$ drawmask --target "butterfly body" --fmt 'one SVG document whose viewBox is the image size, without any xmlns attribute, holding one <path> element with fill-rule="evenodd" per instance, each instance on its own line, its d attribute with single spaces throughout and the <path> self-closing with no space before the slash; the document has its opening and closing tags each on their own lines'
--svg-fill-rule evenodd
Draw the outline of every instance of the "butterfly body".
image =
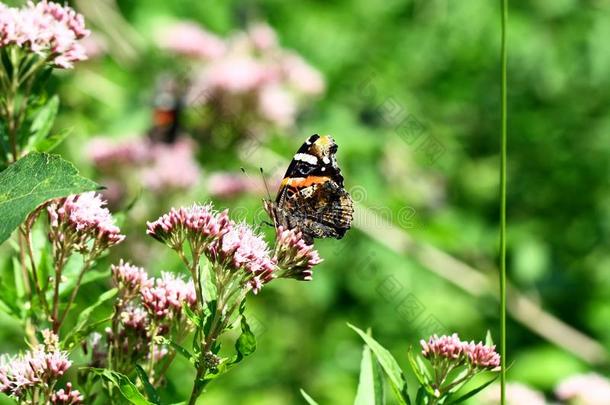
<svg viewBox="0 0 610 405">
<path fill-rule="evenodd" d="M 330 237 L 341 239 L 350 227 L 353 215 L 353 203 L 351 197 L 344 188 L 342 176 L 336 160 L 337 145 L 330 136 L 320 136 L 316 134 L 311 136 L 298 150 L 288 168 L 282 181 L 275 201 L 265 201 L 264 205 L 276 227 L 280 226 L 291 229 L 298 228 L 307 242 L 311 244 L 314 238 L 323 238 Z"/>
</svg>

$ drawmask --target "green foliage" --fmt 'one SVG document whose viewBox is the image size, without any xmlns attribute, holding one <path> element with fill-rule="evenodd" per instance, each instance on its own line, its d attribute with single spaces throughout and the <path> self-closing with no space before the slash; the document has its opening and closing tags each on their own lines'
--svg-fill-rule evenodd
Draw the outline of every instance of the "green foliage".
<svg viewBox="0 0 610 405">
<path fill-rule="evenodd" d="M 374 354 L 376 359 L 379 363 L 389 379 L 397 400 L 400 404 L 411 404 L 407 388 L 407 382 L 399 365 L 389 351 L 382 346 L 370 336 L 358 328 L 350 324 L 347 325 L 356 332 L 357 332 Z"/>
<path fill-rule="evenodd" d="M 164 60 L 153 48 L 160 23 L 185 18 L 200 23 L 221 36 L 259 19 L 276 28 L 281 44 L 298 52 L 324 73 L 328 92 L 304 114 L 294 130 L 283 130 L 260 143 L 280 155 L 285 165 L 305 136 L 315 132 L 331 133 L 339 143 L 339 157 L 348 191 L 356 186 L 367 193 L 358 203 L 374 208 L 395 221 L 402 207 L 414 207 L 417 226 L 403 228 L 414 240 L 429 243 L 488 273 L 495 280 L 498 210 L 498 4 L 494 2 L 424 1 L 356 2 L 281 2 L 276 0 L 220 2 L 139 0 L 118 3 L 123 20 L 112 24 L 110 36 L 99 26 L 101 36 L 110 42 L 107 54 L 51 79 L 50 85 L 60 92 L 62 102 L 55 128 L 75 128 L 56 150 L 89 176 L 94 172 L 84 153 L 90 138 L 104 133 L 115 140 L 146 132 L 151 122 L 150 104 L 157 75 L 185 67 L 181 59 Z M 602 2 L 536 1 L 519 4 L 511 1 L 509 83 L 508 261 L 510 282 L 542 304 L 545 309 L 610 348 L 610 284 L 608 168 L 610 119 L 605 112 L 610 101 L 610 9 Z M 263 290 L 250 305 L 256 316 L 248 319 L 258 342 L 257 353 L 206 390 L 206 403 L 213 405 L 238 402 L 247 405 L 302 404 L 299 388 L 304 386 L 320 403 L 344 404 L 353 399 L 361 350 L 344 326 L 346 321 L 374 328 L 376 339 L 398 356 L 430 333 L 458 332 L 465 337 L 479 336 L 488 328 L 497 339 L 497 303 L 487 295 L 471 296 L 433 274 L 410 256 L 399 256 L 355 229 L 341 241 L 320 240 L 315 243 L 325 261 L 311 283 L 288 283 Z M 515 362 L 508 376 L 551 393 L 557 381 L 577 372 L 608 371 L 606 366 L 595 368 L 509 318 L 508 351 Z M 25 294 L 11 244 L 5 242 L 0 249 L 0 306 L 11 316 L 0 318 L 2 352 L 14 353 L 23 347 L 23 335 L 16 326 L 24 311 L 21 298 Z M 131 226 L 127 219 L 125 245 L 118 246 L 99 268 L 147 248 L 137 259 L 152 272 L 180 269 L 174 257 L 148 245 L 141 222 Z M 411 114 L 426 127 L 420 141 L 428 134 L 443 143 L 446 152 L 434 163 L 428 163 L 418 143 L 408 144 L 395 132 L 402 111 Z M 270 165 L 264 158 L 252 166 L 231 150 L 218 150 L 203 142 L 198 157 L 208 176 L 215 171 L 238 171 L 243 165 L 251 175 L 261 166 L 267 171 Z M 185 398 L 192 386 L 182 383 L 192 370 L 191 354 L 196 348 L 187 347 L 167 373 L 167 385 L 159 389 L 164 398 Z M 187 195 L 139 198 L 132 212 L 210 199 L 204 187 L 198 187 Z M 262 224 L 259 195 L 222 199 L 223 206 L 238 208 Z M 96 280 L 77 298 L 77 311 L 92 305 L 107 288 L 106 280 Z M 138 33 L 138 41 L 114 40 L 123 23 Z M 431 331 L 425 325 L 429 319 L 438 320 L 439 328 Z M 358 86 L 372 76 L 367 93 Z M 222 347 L 233 357 L 232 339 Z M 408 374 L 410 388 L 418 384 L 415 375 Z M 417 304 L 412 312 L 405 311 L 405 302 Z M 62 132 L 52 129 L 49 136 Z"/>
<path fill-rule="evenodd" d="M 309 405 L 318 405 L 318 403 L 308 394 L 302 389 L 301 388 L 300 392 L 302 396 Z"/>
<path fill-rule="evenodd" d="M 145 391 L 147 395 L 151 402 L 157 405 L 161 405 L 161 401 L 157 392 L 149 380 L 149 378 L 145 370 L 141 366 L 136 364 L 135 366 L 138 377 L 144 386 Z"/>
<path fill-rule="evenodd" d="M 101 294 L 97 299 L 96 302 L 81 311 L 78 316 L 77 321 L 75 326 L 69 330 L 62 342 L 62 346 L 67 349 L 71 349 L 74 345 L 79 343 L 89 335 L 94 330 L 94 328 L 102 323 L 107 322 L 109 318 L 104 318 L 100 320 L 94 321 L 91 320 L 92 315 L 96 310 L 116 297 L 117 293 L 117 288 L 113 288 Z"/>
<path fill-rule="evenodd" d="M 150 402 L 142 395 L 134 384 L 128 377 L 120 373 L 106 369 L 96 368 L 88 368 L 89 371 L 102 378 L 117 388 L 122 397 L 130 403 L 136 405 L 158 405 L 158 402 Z"/>
<path fill-rule="evenodd" d="M 10 235 L 24 220 L 28 214 L 41 204 L 50 199 L 95 190 L 99 187 L 96 183 L 81 176 L 73 165 L 60 157 L 43 153 L 30 153 L 0 173 L 0 216 L 2 220 L 0 224 L 0 243 L 5 241 Z"/>
<path fill-rule="evenodd" d="M 59 110 L 59 97 L 55 94 L 38 110 L 32 121 L 30 132 L 27 137 L 27 146 L 25 152 L 30 151 L 47 152 L 53 149 L 66 136 L 54 135 L 50 136 L 52 128 Z M 59 133 L 67 135 L 68 131 L 64 131 Z"/>
<path fill-rule="evenodd" d="M 240 323 L 241 329 L 241 333 L 235 344 L 236 355 L 232 363 L 236 364 L 242 361 L 246 357 L 252 354 L 256 349 L 256 338 L 252 332 L 245 316 L 242 310 Z"/>
<path fill-rule="evenodd" d="M 383 373 L 379 366 L 378 361 L 372 357 L 370 348 L 366 345 L 363 348 L 362 359 L 360 367 L 360 377 L 357 394 L 353 405 L 384 405 L 384 400 Z"/>
</svg>

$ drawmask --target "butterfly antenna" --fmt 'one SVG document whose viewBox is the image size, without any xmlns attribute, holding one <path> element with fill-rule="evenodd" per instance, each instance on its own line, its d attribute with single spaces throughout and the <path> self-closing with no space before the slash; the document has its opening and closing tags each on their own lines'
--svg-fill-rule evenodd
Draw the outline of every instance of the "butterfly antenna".
<svg viewBox="0 0 610 405">
<path fill-rule="evenodd" d="M 272 200 L 270 191 L 266 176 L 262 167 L 259 168 L 267 196 L 267 199 L 271 201 Z"/>
</svg>

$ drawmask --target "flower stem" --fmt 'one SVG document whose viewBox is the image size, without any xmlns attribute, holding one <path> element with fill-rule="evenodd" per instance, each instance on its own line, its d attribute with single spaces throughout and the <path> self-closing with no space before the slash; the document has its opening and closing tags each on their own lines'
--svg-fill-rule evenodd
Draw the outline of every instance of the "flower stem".
<svg viewBox="0 0 610 405">
<path fill-rule="evenodd" d="M 59 307 L 59 285 L 61 280 L 61 276 L 65 262 L 65 256 L 62 248 L 55 258 L 55 271 L 54 288 L 53 295 L 52 314 L 51 316 L 54 327 L 53 329 L 56 333 L 55 327 L 55 323 L 58 317 Z"/>
<path fill-rule="evenodd" d="M 501 405 L 505 405 L 506 401 L 506 366 L 507 361 L 506 354 L 506 221 L 507 173 L 507 30 L 508 8 L 508 0 L 501 0 L 501 152 L 500 175 L 500 300 L 501 306 L 500 310 L 501 358 L 501 369 L 500 373 L 501 389 Z"/>
<path fill-rule="evenodd" d="M 58 320 L 56 316 L 53 321 L 53 329 L 55 333 L 58 333 L 75 299 L 81 284 L 83 276 L 90 267 L 93 260 L 89 257 L 85 262 L 78 276 L 77 281 L 68 301 L 67 305 L 63 313 Z M 57 290 L 59 283 L 57 283 Z"/>
</svg>

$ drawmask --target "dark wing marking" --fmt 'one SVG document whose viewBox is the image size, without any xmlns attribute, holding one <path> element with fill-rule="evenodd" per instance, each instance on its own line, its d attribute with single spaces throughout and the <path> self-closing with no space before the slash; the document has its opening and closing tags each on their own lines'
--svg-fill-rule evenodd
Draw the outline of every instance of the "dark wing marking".
<svg viewBox="0 0 610 405">
<path fill-rule="evenodd" d="M 291 187 L 286 187 L 285 197 L 292 200 L 292 204 L 278 204 L 284 218 L 278 221 L 291 228 L 298 227 L 304 234 L 316 238 L 334 237 L 338 239 L 342 238 L 351 225 L 353 214 L 353 205 L 351 197 L 342 187 L 331 181 L 299 189 Z"/>
<path fill-rule="evenodd" d="M 306 163 L 301 161 L 297 161 L 293 159 L 289 165 L 283 178 L 290 177 L 299 177 L 299 170 L 302 170 L 302 163 Z M 308 153 L 309 150 L 314 142 L 320 138 L 319 134 L 314 134 L 307 139 L 300 147 L 295 154 L 304 153 Z"/>
</svg>

